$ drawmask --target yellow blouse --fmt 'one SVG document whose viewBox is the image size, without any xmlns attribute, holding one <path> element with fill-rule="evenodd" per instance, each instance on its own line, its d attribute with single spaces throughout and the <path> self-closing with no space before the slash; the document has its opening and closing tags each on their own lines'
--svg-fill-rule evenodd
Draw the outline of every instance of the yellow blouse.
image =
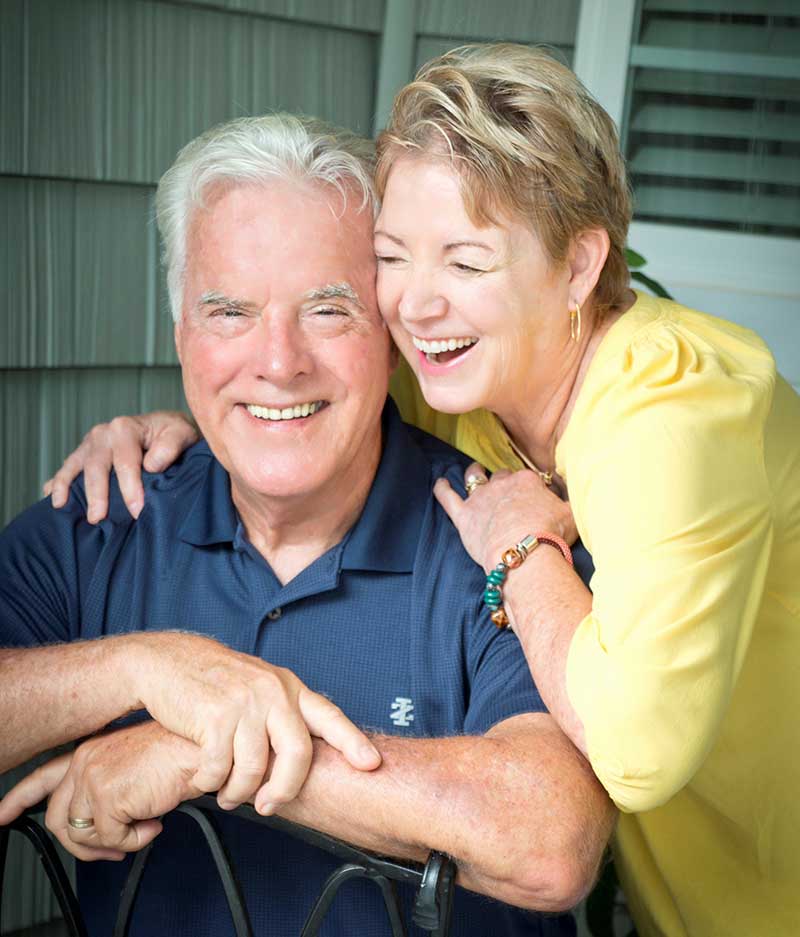
<svg viewBox="0 0 800 937">
<path fill-rule="evenodd" d="M 800 399 L 778 374 L 764 342 L 746 329 L 640 293 L 634 306 L 611 327 L 594 356 L 566 431 L 556 450 L 557 471 L 566 481 L 579 533 L 594 558 L 593 607 L 572 640 L 567 668 L 568 696 L 584 723 L 592 767 L 623 813 L 616 834 L 617 863 L 641 937 L 740 937 L 800 935 Z M 459 417 L 435 414 L 425 405 L 409 369 L 396 375 L 393 392 L 404 416 L 469 453 L 491 469 L 522 467 L 499 420 L 480 410 Z"/>
</svg>

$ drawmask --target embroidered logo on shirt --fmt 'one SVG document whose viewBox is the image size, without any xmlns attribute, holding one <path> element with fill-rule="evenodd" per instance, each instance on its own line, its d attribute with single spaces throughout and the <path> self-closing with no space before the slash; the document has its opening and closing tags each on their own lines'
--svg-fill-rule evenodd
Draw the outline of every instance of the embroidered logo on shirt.
<svg viewBox="0 0 800 937">
<path fill-rule="evenodd" d="M 408 727 L 414 720 L 413 710 L 414 706 L 410 698 L 400 697 L 396 697 L 395 701 L 391 705 L 390 719 L 399 727 Z"/>
</svg>

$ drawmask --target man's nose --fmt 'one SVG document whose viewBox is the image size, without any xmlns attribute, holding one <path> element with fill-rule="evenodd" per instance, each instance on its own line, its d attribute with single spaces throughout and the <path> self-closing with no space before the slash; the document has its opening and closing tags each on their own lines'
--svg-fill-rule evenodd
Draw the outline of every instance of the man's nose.
<svg viewBox="0 0 800 937">
<path fill-rule="evenodd" d="M 310 373 L 313 367 L 313 355 L 308 336 L 304 334 L 300 324 L 293 318 L 279 316 L 271 317 L 265 316 L 259 324 L 257 331 L 253 336 L 253 345 L 251 349 L 255 362 L 258 377 L 274 383 L 286 384 L 301 375 Z"/>
</svg>

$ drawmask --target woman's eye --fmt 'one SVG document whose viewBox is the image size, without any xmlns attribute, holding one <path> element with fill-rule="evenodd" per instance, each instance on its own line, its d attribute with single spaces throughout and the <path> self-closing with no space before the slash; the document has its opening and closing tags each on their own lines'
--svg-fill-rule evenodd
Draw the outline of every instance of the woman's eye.
<svg viewBox="0 0 800 937">
<path fill-rule="evenodd" d="M 472 274 L 479 274 L 484 272 L 483 270 L 474 267 L 463 263 L 456 262 L 452 265 L 461 272 Z"/>
<path fill-rule="evenodd" d="M 401 263 L 401 258 L 394 256 L 390 255 L 386 255 L 376 254 L 376 259 L 379 264 L 393 265 Z"/>
</svg>

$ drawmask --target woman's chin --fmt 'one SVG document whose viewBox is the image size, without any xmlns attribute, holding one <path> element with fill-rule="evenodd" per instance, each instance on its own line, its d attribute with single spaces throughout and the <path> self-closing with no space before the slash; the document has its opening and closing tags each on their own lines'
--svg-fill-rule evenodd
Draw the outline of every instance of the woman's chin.
<svg viewBox="0 0 800 937">
<path fill-rule="evenodd" d="M 455 383 L 447 385 L 423 375 L 417 375 L 422 393 L 429 406 L 440 412 L 450 414 L 460 414 L 488 406 L 485 397 L 467 384 Z"/>
</svg>

